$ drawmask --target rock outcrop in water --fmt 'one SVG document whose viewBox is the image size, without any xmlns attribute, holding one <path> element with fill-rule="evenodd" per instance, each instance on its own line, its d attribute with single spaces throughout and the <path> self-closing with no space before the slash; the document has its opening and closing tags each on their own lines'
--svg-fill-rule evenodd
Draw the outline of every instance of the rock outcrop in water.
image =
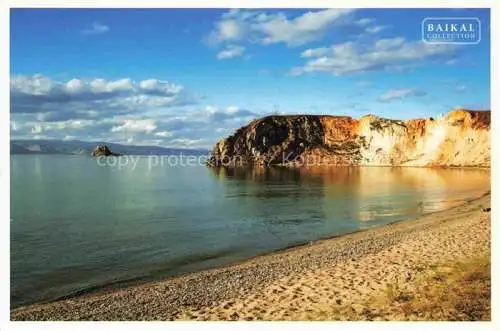
<svg viewBox="0 0 500 331">
<path fill-rule="evenodd" d="M 106 145 L 98 145 L 92 150 L 91 154 L 93 157 L 104 156 L 119 156 L 122 154 L 112 152 L 108 146 Z"/>
<path fill-rule="evenodd" d="M 439 118 L 415 119 L 404 121 L 387 119 L 368 114 L 358 119 L 349 117 L 318 115 L 269 116 L 255 120 L 240 128 L 232 135 L 219 141 L 214 147 L 209 164 L 214 166 L 221 165 L 235 166 L 242 165 L 251 165 L 266 166 L 275 164 L 295 166 L 308 165 L 362 165 L 385 166 L 439 166 L 490 167 L 490 111 L 476 111 L 461 109 L 456 109 Z"/>
</svg>

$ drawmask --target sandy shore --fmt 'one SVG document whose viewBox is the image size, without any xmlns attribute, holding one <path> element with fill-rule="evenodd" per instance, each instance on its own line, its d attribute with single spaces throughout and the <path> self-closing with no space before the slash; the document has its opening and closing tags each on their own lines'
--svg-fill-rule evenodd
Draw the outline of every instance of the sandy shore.
<svg viewBox="0 0 500 331">
<path fill-rule="evenodd" d="M 369 316 L 383 316 L 380 311 L 391 307 L 367 307 L 366 302 L 372 298 L 385 293 L 388 287 L 397 284 L 398 288 L 412 289 L 415 279 L 429 268 L 443 265 L 448 262 L 490 254 L 490 213 L 481 210 L 490 206 L 490 194 L 448 210 L 426 215 L 421 217 L 318 242 L 259 257 L 234 265 L 108 292 L 88 294 L 60 301 L 17 308 L 11 311 L 11 320 L 169 320 L 186 319 L 209 320 L 296 320 L 319 319 L 349 319 L 345 316 L 332 316 L 332 311 L 348 310 L 357 313 L 358 319 L 370 319 Z M 387 311 L 391 319 L 404 319 Z"/>
</svg>

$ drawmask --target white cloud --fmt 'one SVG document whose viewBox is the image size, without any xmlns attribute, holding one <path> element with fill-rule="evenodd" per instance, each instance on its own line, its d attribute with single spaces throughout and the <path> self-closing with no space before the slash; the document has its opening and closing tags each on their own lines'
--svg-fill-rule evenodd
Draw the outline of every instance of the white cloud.
<svg viewBox="0 0 500 331">
<path fill-rule="evenodd" d="M 243 119 L 244 120 L 256 117 L 256 114 L 250 111 L 245 109 L 241 109 L 235 106 L 230 106 L 225 109 L 220 109 L 216 107 L 208 106 L 200 112 L 197 112 L 197 115 L 200 120 L 204 120 L 210 122 L 214 121 L 215 122 L 225 121 L 230 120 L 234 120 L 238 121 Z"/>
<path fill-rule="evenodd" d="M 168 131 L 160 131 L 162 132 L 157 132 L 156 131 L 155 136 L 162 137 L 166 138 L 174 136 L 173 135 L 173 133 Z"/>
<path fill-rule="evenodd" d="M 174 109 L 168 114 L 155 112 L 149 113 L 143 111 L 132 115 L 107 117 L 90 120 L 73 119 L 66 121 L 36 121 L 34 114 L 12 114 L 10 123 L 16 130 L 11 132 L 11 139 L 33 139 L 36 135 L 41 139 L 70 139 L 65 137 L 69 136 L 73 139 L 85 141 L 105 141 L 119 143 L 126 143 L 138 145 L 157 145 L 169 147 L 211 148 L 224 134 L 228 134 L 237 128 L 246 123 L 257 115 L 247 110 L 234 106 L 223 108 L 209 106 L 179 111 Z M 226 129 L 225 133 L 215 130 L 222 126 Z"/>
<path fill-rule="evenodd" d="M 365 26 L 375 21 L 375 19 L 369 18 L 363 18 L 358 20 L 357 20 L 353 22 L 355 24 L 361 26 Z"/>
<path fill-rule="evenodd" d="M 327 29 L 331 28 L 334 23 L 339 21 L 346 15 L 354 11 L 349 9 L 328 9 L 314 12 L 308 12 L 300 16 L 293 19 L 289 19 L 283 14 L 269 15 L 259 21 L 258 24 L 254 25 L 254 29 L 263 33 L 264 37 L 261 41 L 265 44 L 271 44 L 283 42 L 290 46 L 299 46 L 322 38 Z"/>
<path fill-rule="evenodd" d="M 66 89 L 68 93 L 80 93 L 84 90 L 85 86 L 85 85 L 82 80 L 78 79 L 72 79 L 66 83 Z"/>
<path fill-rule="evenodd" d="M 252 42 L 256 42 L 267 45 L 267 44 L 284 43 L 290 46 L 298 46 L 321 39 L 328 30 L 337 25 L 341 25 L 349 23 L 348 17 L 356 10 L 350 9 L 327 9 L 323 10 L 310 11 L 299 16 L 291 18 L 283 13 L 269 14 L 259 11 L 232 10 L 222 15 L 221 19 L 215 23 L 215 27 L 209 36 L 209 42 L 214 43 L 233 42 L 246 40 Z"/>
<path fill-rule="evenodd" d="M 53 137 L 44 135 L 40 135 L 36 134 L 29 138 L 36 140 L 49 140 L 54 139 Z"/>
<path fill-rule="evenodd" d="M 217 54 L 217 59 L 228 59 L 236 57 L 243 55 L 245 48 L 241 46 L 228 45 L 227 48 L 221 51 Z"/>
<path fill-rule="evenodd" d="M 305 50 L 300 56 L 310 58 L 303 66 L 292 68 L 290 72 L 291 75 L 301 75 L 306 73 L 319 72 L 326 72 L 336 76 L 359 73 L 378 70 L 399 70 L 409 68 L 421 63 L 425 60 L 446 57 L 454 53 L 458 46 L 456 45 L 434 45 L 426 44 L 420 41 L 406 41 L 403 37 L 382 39 L 370 44 L 355 43 L 351 41 L 333 45 L 329 47 L 323 47 Z"/>
<path fill-rule="evenodd" d="M 46 94 L 52 90 L 53 86 L 52 81 L 48 78 L 40 74 L 36 74 L 30 77 L 24 76 L 15 76 L 11 78 L 10 82 L 10 86 L 11 92 L 15 92 L 34 95 L 42 95 Z"/>
<path fill-rule="evenodd" d="M 321 47 L 323 48 L 308 49 L 302 52 L 300 56 L 306 58 L 323 56 L 324 55 L 329 51 L 329 48 L 325 47 Z"/>
<path fill-rule="evenodd" d="M 381 95 L 378 99 L 379 101 L 384 102 L 389 102 L 393 100 L 402 99 L 411 96 L 423 96 L 427 94 L 423 91 L 416 89 L 392 89 Z"/>
<path fill-rule="evenodd" d="M 22 125 L 23 127 L 30 126 L 31 128 L 31 133 L 38 133 L 50 131 L 65 130 L 77 130 L 92 126 L 95 122 L 91 120 L 69 120 L 65 121 L 59 121 L 37 122 L 27 122 Z"/>
<path fill-rule="evenodd" d="M 82 33 L 90 35 L 101 34 L 109 31 L 110 30 L 109 26 L 96 22 L 95 22 L 91 24 L 91 26 L 82 30 Z"/>
<path fill-rule="evenodd" d="M 218 40 L 223 41 L 231 41 L 240 40 L 244 37 L 246 30 L 246 26 L 242 24 L 235 20 L 222 20 L 224 21 L 217 22 Z"/>
<path fill-rule="evenodd" d="M 66 82 L 55 81 L 41 74 L 30 76 L 13 76 L 10 83 L 11 97 L 11 113 L 39 113 L 43 121 L 49 117 L 67 115 L 77 112 L 83 117 L 96 117 L 103 112 L 125 113 L 133 111 L 138 107 L 160 108 L 191 104 L 195 103 L 196 99 L 185 92 L 183 86 L 171 83 L 165 80 L 149 79 L 137 82 L 129 78 L 114 80 L 107 80 L 100 78 L 86 80 L 74 78 Z"/>
<path fill-rule="evenodd" d="M 105 92 L 126 91 L 134 91 L 135 87 L 135 85 L 130 78 L 125 78 L 114 81 L 107 82 L 106 86 L 106 90 L 100 92 Z"/>
<path fill-rule="evenodd" d="M 372 27 L 368 27 L 364 30 L 368 33 L 371 34 L 375 34 L 383 30 L 388 28 L 388 26 L 374 26 Z"/>
<path fill-rule="evenodd" d="M 228 106 L 226 112 L 229 114 L 236 114 L 239 110 L 240 109 L 236 106 Z"/>
<path fill-rule="evenodd" d="M 134 119 L 125 120 L 121 125 L 114 126 L 111 128 L 111 132 L 123 132 L 138 133 L 143 132 L 150 133 L 154 131 L 157 127 L 155 121 L 150 119 L 146 119 L 138 120 Z"/>
<path fill-rule="evenodd" d="M 148 79 L 140 82 L 139 86 L 143 91 L 147 91 L 151 93 L 168 94 L 175 94 L 179 93 L 183 90 L 183 86 L 170 83 L 167 81 L 155 79 Z"/>
<path fill-rule="evenodd" d="M 194 99 L 187 95 L 182 86 L 155 78 L 139 81 L 128 78 L 113 80 L 101 78 L 82 79 L 77 77 L 63 81 L 57 81 L 39 74 L 31 76 L 11 76 L 11 139 L 73 139 L 87 141 L 127 142 L 138 145 L 143 144 L 173 147 L 210 148 L 223 135 L 215 129 L 224 126 L 229 133 L 257 116 L 255 112 L 233 105 L 227 107 L 205 106 L 194 106 L 201 98 Z"/>
<path fill-rule="evenodd" d="M 45 96 L 45 101 L 63 101 L 69 98 L 74 99 L 80 97 L 87 99 L 107 97 L 113 97 L 120 92 L 124 92 L 129 95 L 152 95 L 171 96 L 179 93 L 183 90 L 182 86 L 170 83 L 166 81 L 155 79 L 144 80 L 137 83 L 129 78 L 108 81 L 101 78 L 96 78 L 92 80 L 83 80 L 74 78 L 65 83 L 54 81 L 47 77 L 39 74 L 31 76 L 25 76 L 19 75 L 11 77 L 10 91 L 15 95 L 22 94 L 36 96 Z"/>
<path fill-rule="evenodd" d="M 74 129 L 79 129 L 84 128 L 90 126 L 94 124 L 94 121 L 92 120 L 69 120 L 65 122 L 65 124 L 64 128 L 68 127 Z"/>
<path fill-rule="evenodd" d="M 381 39 L 377 40 L 374 44 L 374 50 L 377 51 L 381 51 L 393 49 L 396 49 L 405 45 L 405 39 L 401 37 L 395 37 L 393 38 L 389 38 Z"/>
</svg>

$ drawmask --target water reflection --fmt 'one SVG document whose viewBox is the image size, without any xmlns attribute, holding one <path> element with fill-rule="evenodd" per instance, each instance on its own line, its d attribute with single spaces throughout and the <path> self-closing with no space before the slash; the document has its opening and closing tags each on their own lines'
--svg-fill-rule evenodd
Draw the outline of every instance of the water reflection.
<svg viewBox="0 0 500 331">
<path fill-rule="evenodd" d="M 16 304 L 52 298 L 75 291 L 124 279 L 171 275 L 220 265 L 296 244 L 353 231 L 442 209 L 489 190 L 489 171 L 451 169 L 324 167 L 292 169 L 282 168 L 237 169 L 172 166 L 167 165 L 151 167 L 148 158 L 140 158 L 134 168 L 131 164 L 123 168 L 99 166 L 96 161 L 85 156 L 11 156 L 11 247 L 11 301 Z"/>
<path fill-rule="evenodd" d="M 403 217 L 409 217 L 450 208 L 463 202 L 468 198 L 481 196 L 490 185 L 490 170 L 474 169 L 397 168 L 385 167 L 333 167 L 275 168 L 222 168 L 211 168 L 214 176 L 231 188 L 231 182 L 238 182 L 239 196 L 250 196 L 261 199 L 269 199 L 284 197 L 292 200 L 295 216 L 301 213 L 302 221 L 293 216 L 296 222 L 305 222 L 315 218 L 336 221 L 340 219 L 363 223 L 370 222 L 378 223 L 388 219 L 394 220 Z M 281 204 L 273 204 L 272 210 L 265 216 L 274 219 L 281 211 L 276 209 Z M 313 196 L 322 198 L 313 202 L 311 206 L 304 206 L 304 198 Z M 261 208 L 265 208 L 265 204 L 257 204 Z M 360 227 L 368 226 L 360 223 Z M 287 204 L 286 208 L 293 208 Z M 290 211 L 285 212 L 290 215 Z"/>
</svg>

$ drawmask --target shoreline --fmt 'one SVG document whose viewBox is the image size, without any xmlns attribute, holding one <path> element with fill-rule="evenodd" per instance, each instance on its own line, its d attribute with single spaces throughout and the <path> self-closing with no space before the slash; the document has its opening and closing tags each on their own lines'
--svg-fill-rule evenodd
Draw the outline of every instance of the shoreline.
<svg viewBox="0 0 500 331">
<path fill-rule="evenodd" d="M 323 269 L 348 261 L 373 255 L 405 242 L 413 235 L 448 224 L 456 223 L 463 217 L 480 212 L 481 206 L 490 206 L 490 190 L 478 197 L 471 198 L 456 206 L 445 210 L 428 213 L 416 218 L 397 221 L 387 224 L 293 246 L 222 266 L 200 271 L 191 272 L 163 279 L 131 284 L 123 288 L 123 283 L 114 287 L 88 291 L 71 295 L 52 301 L 21 306 L 11 309 L 11 320 L 159 320 L 192 319 L 193 314 L 186 312 L 206 311 L 221 305 L 227 306 L 226 301 L 250 296 L 272 285 L 276 280 L 309 273 L 317 269 Z M 235 316 L 221 319 L 240 319 Z"/>
<path fill-rule="evenodd" d="M 458 203 L 442 210 L 427 212 L 419 216 L 392 221 L 387 223 L 366 228 L 358 229 L 354 231 L 333 235 L 325 235 L 313 240 L 299 242 L 280 248 L 250 257 L 211 267 L 170 275 L 144 276 L 140 276 L 133 278 L 123 279 L 103 284 L 98 284 L 84 288 L 65 294 L 37 301 L 17 304 L 10 307 L 11 311 L 25 307 L 36 305 L 43 305 L 75 298 L 85 296 L 110 293 L 119 290 L 168 280 L 172 280 L 204 272 L 208 272 L 213 270 L 234 267 L 240 264 L 264 257 L 291 251 L 319 243 L 367 231 L 379 229 L 377 228 L 388 226 L 402 222 L 410 222 L 418 219 L 424 216 L 445 211 L 454 208 L 459 205 L 480 199 L 484 196 L 490 194 L 490 190 L 486 190 L 481 196 L 458 199 Z"/>
</svg>

